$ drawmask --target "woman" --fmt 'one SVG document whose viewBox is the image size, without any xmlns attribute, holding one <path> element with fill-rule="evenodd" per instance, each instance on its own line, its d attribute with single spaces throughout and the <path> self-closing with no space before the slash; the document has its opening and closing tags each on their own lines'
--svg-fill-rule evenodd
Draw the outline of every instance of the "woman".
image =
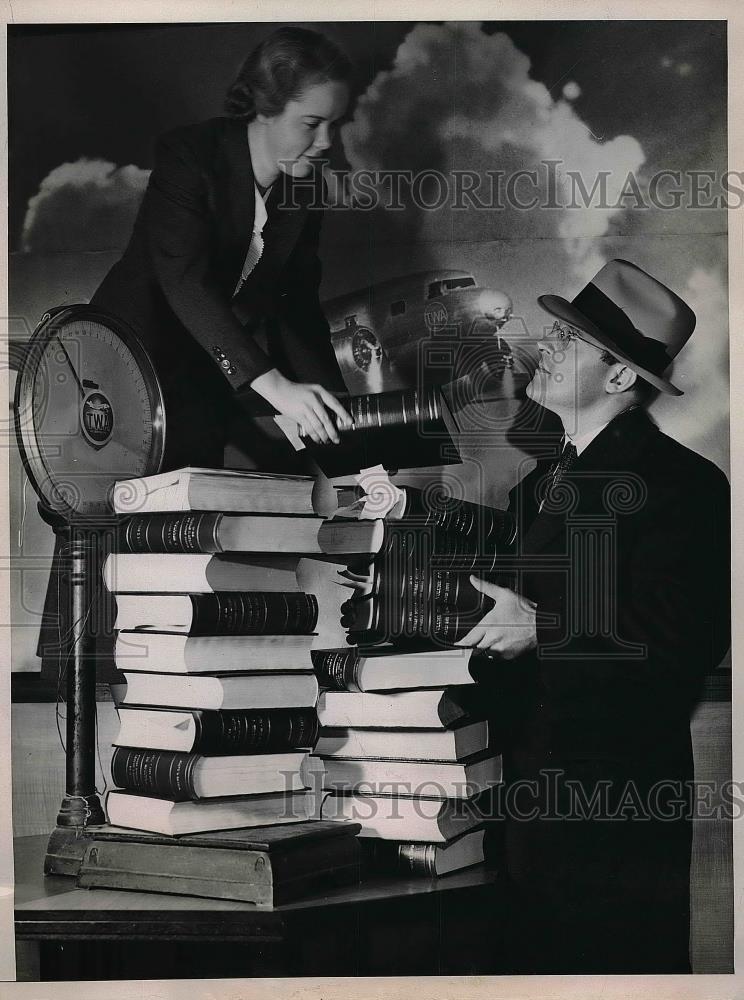
<svg viewBox="0 0 744 1000">
<path fill-rule="evenodd" d="M 351 423 L 349 415 L 331 392 L 345 389 L 330 340 L 329 328 L 319 304 L 320 265 L 317 254 L 322 204 L 322 179 L 313 162 L 330 146 L 335 126 L 347 108 L 351 65 L 336 46 L 317 32 L 285 27 L 272 33 L 249 55 L 226 98 L 226 116 L 174 130 L 158 140 L 154 167 L 127 249 L 96 291 L 91 304 L 130 323 L 147 347 L 162 383 L 166 409 L 166 450 L 163 468 L 223 466 L 224 449 L 232 425 L 242 420 L 240 445 L 257 467 L 269 471 L 298 471 L 291 446 L 245 415 L 261 408 L 293 417 L 314 441 L 338 441 L 337 424 Z M 66 574 L 60 570 L 57 546 L 38 648 L 44 673 L 58 674 L 60 649 L 57 609 L 66 599 Z M 102 634 L 109 632 L 111 607 L 100 608 Z"/>
<path fill-rule="evenodd" d="M 315 441 L 338 441 L 336 423 L 351 420 L 330 390 L 345 391 L 318 298 L 320 266 L 317 254 L 322 200 L 322 176 L 315 163 L 330 145 L 336 124 L 347 108 L 351 67 L 346 57 L 323 35 L 300 28 L 281 28 L 270 35 L 249 55 L 226 98 L 226 116 L 171 131 L 158 141 L 153 172 L 128 247 L 93 297 L 92 304 L 128 321 L 137 330 L 150 353 L 163 385 L 166 405 L 166 468 L 184 465 L 221 465 L 228 430 L 239 410 L 272 409 L 295 419 Z M 239 441 L 260 467 L 283 460 L 254 424 L 250 440 Z"/>
</svg>

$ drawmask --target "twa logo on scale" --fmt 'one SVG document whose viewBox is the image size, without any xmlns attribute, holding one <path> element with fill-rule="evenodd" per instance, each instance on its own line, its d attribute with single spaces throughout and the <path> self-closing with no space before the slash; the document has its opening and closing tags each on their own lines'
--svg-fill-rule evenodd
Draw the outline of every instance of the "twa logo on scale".
<svg viewBox="0 0 744 1000">
<path fill-rule="evenodd" d="M 86 438 L 95 448 L 101 448 L 107 443 L 112 434 L 114 422 L 112 406 L 106 397 L 99 391 L 95 391 L 88 394 L 84 400 L 81 412 L 81 427 Z"/>
</svg>

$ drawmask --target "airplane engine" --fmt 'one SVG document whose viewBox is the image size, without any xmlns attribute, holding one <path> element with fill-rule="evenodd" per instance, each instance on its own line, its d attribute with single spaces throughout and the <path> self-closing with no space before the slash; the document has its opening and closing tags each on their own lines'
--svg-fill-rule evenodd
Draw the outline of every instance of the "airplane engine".
<svg viewBox="0 0 744 1000">
<path fill-rule="evenodd" d="M 369 327 L 358 324 L 356 316 L 346 317 L 344 329 L 331 331 L 331 338 L 342 375 L 350 388 L 359 385 L 373 385 L 382 379 L 383 371 L 389 367 L 387 356 L 379 339 Z M 360 391 L 376 391 L 373 389 L 364 389 Z"/>
</svg>

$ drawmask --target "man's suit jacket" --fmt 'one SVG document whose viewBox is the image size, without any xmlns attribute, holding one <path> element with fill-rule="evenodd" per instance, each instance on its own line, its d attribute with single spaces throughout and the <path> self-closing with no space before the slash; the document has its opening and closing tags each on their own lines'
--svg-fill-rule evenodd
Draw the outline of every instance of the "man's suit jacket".
<svg viewBox="0 0 744 1000">
<path fill-rule="evenodd" d="M 234 412 L 233 398 L 261 401 L 247 388 L 254 378 L 275 366 L 291 379 L 319 383 L 336 392 L 345 390 L 317 294 L 321 275 L 317 250 L 322 213 L 322 180 L 319 175 L 295 180 L 281 173 L 269 196 L 262 257 L 234 300 L 233 295 L 251 239 L 255 206 L 255 188 L 245 122 L 220 117 L 171 131 L 158 140 L 153 171 L 125 254 L 105 278 L 91 302 L 131 323 L 150 353 L 164 387 L 171 463 L 220 461 L 226 422 Z"/>
<path fill-rule="evenodd" d="M 505 867 L 514 893 L 515 948 L 523 948 L 517 971 L 572 972 L 684 971 L 687 950 L 690 829 L 683 782 L 693 779 L 689 718 L 704 676 L 720 662 L 729 645 L 729 490 L 726 478 L 714 465 L 662 433 L 641 407 L 620 414 L 591 442 L 540 512 L 552 459 L 541 460 L 510 494 L 510 508 L 519 525 L 515 588 L 536 603 L 538 650 L 509 662 L 493 662 L 481 680 L 490 689 L 507 788 L 521 792 L 506 798 Z M 607 814 L 615 819 L 579 819 L 603 783 L 609 781 Z M 650 818 L 627 822 L 646 811 Z"/>
</svg>

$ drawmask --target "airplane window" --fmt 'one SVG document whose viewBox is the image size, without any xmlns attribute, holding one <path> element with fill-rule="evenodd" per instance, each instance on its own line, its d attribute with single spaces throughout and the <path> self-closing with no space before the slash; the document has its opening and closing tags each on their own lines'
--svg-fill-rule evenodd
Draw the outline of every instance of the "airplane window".
<svg viewBox="0 0 744 1000">
<path fill-rule="evenodd" d="M 461 288 L 472 287 L 476 286 L 476 280 L 471 276 L 464 276 L 455 278 L 440 280 L 430 283 L 428 287 L 428 299 L 435 298 L 445 293 Z"/>
<path fill-rule="evenodd" d="M 390 312 L 391 316 L 396 316 L 405 313 L 406 309 L 406 304 L 404 300 L 399 300 L 390 304 Z"/>
<path fill-rule="evenodd" d="M 448 279 L 443 282 L 446 291 L 451 291 L 460 288 L 472 287 L 477 284 L 472 276 L 458 278 Z"/>
</svg>

